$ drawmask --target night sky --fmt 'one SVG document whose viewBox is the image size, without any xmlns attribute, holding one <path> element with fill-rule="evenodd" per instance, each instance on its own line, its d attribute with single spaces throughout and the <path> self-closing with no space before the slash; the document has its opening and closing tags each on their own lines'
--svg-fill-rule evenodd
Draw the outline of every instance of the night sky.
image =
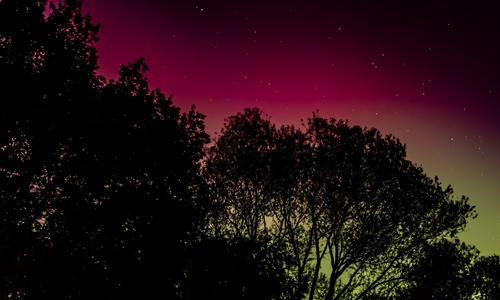
<svg viewBox="0 0 500 300">
<path fill-rule="evenodd" d="M 500 47 L 498 42 L 500 22 L 492 1 L 443 1 L 244 1 L 84 0 L 84 10 L 102 25 L 98 44 L 100 73 L 109 79 L 116 78 L 120 65 L 145 57 L 150 70 L 147 74 L 151 88 L 159 87 L 166 95 L 173 94 L 173 103 L 186 111 L 193 103 L 206 117 L 207 132 L 213 137 L 222 128 L 224 119 L 248 107 L 258 107 L 268 114 L 277 125 L 288 124 L 298 125 L 318 108 L 321 116 L 349 120 L 349 124 L 377 128 L 384 134 L 393 134 L 407 145 L 408 159 L 421 166 L 430 177 L 438 176 L 445 186 L 451 183 L 457 197 L 468 196 L 472 205 L 476 205 L 479 217 L 469 223 L 467 231 L 459 236 L 463 241 L 476 245 L 483 255 L 500 254 L 500 75 Z"/>
</svg>

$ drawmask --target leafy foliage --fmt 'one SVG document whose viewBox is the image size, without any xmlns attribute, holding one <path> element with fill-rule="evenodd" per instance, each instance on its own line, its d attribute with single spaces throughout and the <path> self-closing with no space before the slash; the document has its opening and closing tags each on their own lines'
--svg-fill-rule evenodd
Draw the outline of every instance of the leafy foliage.
<svg viewBox="0 0 500 300">
<path fill-rule="evenodd" d="M 477 259 L 476 260 L 471 270 L 471 275 L 473 279 L 474 295 L 476 299 L 487 300 L 499 299 L 500 295 L 500 256 L 496 255 L 489 256 L 482 256 Z"/>
<path fill-rule="evenodd" d="M 209 219 L 214 236 L 226 235 L 261 240 L 269 239 L 271 245 L 279 244 L 289 250 L 293 263 L 287 266 L 298 282 L 298 286 L 306 285 L 310 300 L 318 294 L 324 294 L 324 299 L 359 299 L 375 290 L 389 289 L 405 280 L 404 272 L 398 266 L 414 260 L 415 255 L 426 242 L 444 236 L 453 236 L 465 227 L 467 217 L 475 217 L 474 208 L 469 205 L 467 198 L 453 199 L 451 187 L 443 189 L 437 178 L 433 180 L 426 176 L 421 169 L 405 159 L 405 147 L 392 136 L 382 137 L 378 130 L 347 126 L 347 122 L 323 119 L 314 114 L 308 121 L 303 132 L 292 127 L 283 127 L 279 130 L 257 109 L 247 109 L 242 113 L 229 118 L 209 154 L 205 168 L 211 196 L 219 211 Z M 323 275 L 321 269 L 326 264 L 330 265 L 328 284 L 319 284 Z"/>
<path fill-rule="evenodd" d="M 472 281 L 471 270 L 472 265 L 479 255 L 479 251 L 473 247 L 461 242 L 457 239 L 451 240 L 443 239 L 438 242 L 424 245 L 418 262 L 409 269 L 408 274 L 410 281 L 409 285 L 405 288 L 399 287 L 399 299 L 426 299 L 430 298 L 445 299 L 471 299 L 474 293 Z"/>
<path fill-rule="evenodd" d="M 190 259 L 185 280 L 181 283 L 181 289 L 177 295 L 182 299 L 295 299 L 293 293 L 294 281 L 287 275 L 285 265 L 288 259 L 286 253 L 277 249 L 270 250 L 265 243 L 242 238 L 226 239 L 205 238 L 194 247 L 190 253 Z"/>
<path fill-rule="evenodd" d="M 2 107 L 1 158 L 1 195 L 2 245 L 1 250 L 2 296 L 21 299 L 78 297 L 89 298 L 121 298 L 126 295 L 140 297 L 157 294 L 160 288 L 164 294 L 175 295 L 175 283 L 182 279 L 186 249 L 201 231 L 205 203 L 203 182 L 199 176 L 200 161 L 204 155 L 203 147 L 209 140 L 204 131 L 203 116 L 193 109 L 183 114 L 158 90 L 150 91 L 144 73 L 148 67 L 142 59 L 121 68 L 118 81 L 107 83 L 95 73 L 97 58 L 94 46 L 98 27 L 91 24 L 90 17 L 81 15 L 81 0 L 51 4 L 51 10 L 47 18 L 42 17 L 46 2 L 1 1 L 1 12 L 18 14 L 23 20 L 19 26 L 2 26 L 1 37 L 2 45 L 1 64 L 5 69 L 2 87 L 11 96 L 1 104 L 20 104 Z"/>
<path fill-rule="evenodd" d="M 0 299 L 94 299 L 151 298 L 161 294 L 167 298 L 198 299 L 389 299 L 414 296 L 421 291 L 432 296 L 498 298 L 498 255 L 479 259 L 474 248 L 446 239 L 457 235 L 475 213 L 467 198 L 455 199 L 451 187 L 443 188 L 437 178 L 432 179 L 405 158 L 405 146 L 392 136 L 383 137 L 377 130 L 350 126 L 346 121 L 320 118 L 315 114 L 299 129 L 292 126 L 277 128 L 265 114 L 257 108 L 249 109 L 228 118 L 221 133 L 208 149 L 209 137 L 204 130 L 204 116 L 192 108 L 184 114 L 159 89 L 150 89 L 145 74 L 148 70 L 144 57 L 120 67 L 118 80 L 109 80 L 97 75 L 97 53 L 94 44 L 98 39 L 99 24 L 93 24 L 90 15 L 82 15 L 82 0 L 70 0 L 48 4 L 46 0 L 2 0 L 0 4 L 0 84 L 4 97 L 0 107 Z"/>
</svg>

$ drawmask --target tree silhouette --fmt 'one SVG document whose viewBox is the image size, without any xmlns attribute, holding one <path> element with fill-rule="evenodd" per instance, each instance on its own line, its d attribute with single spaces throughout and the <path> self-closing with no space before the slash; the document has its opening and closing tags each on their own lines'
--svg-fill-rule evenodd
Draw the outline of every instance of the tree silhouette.
<svg viewBox="0 0 500 300">
<path fill-rule="evenodd" d="M 465 225 L 468 217 L 475 216 L 474 208 L 469 205 L 467 198 L 453 199 L 451 187 L 443 189 L 437 179 L 431 180 L 421 169 L 405 159 L 405 147 L 392 136 L 382 137 L 378 130 L 347 126 L 347 122 L 323 119 L 314 114 L 308 121 L 303 132 L 287 126 L 276 131 L 270 120 L 262 118 L 262 112 L 257 109 L 246 109 L 244 113 L 229 118 L 209 154 L 205 166 L 212 200 L 219 208 L 219 213 L 210 220 L 215 235 L 237 235 L 256 240 L 268 238 L 271 245 L 276 243 L 285 246 L 294 258 L 288 267 L 297 280 L 297 287 L 307 282 L 309 300 L 324 294 L 324 299 L 361 299 L 374 291 L 391 290 L 406 279 L 398 266 L 416 258 L 419 250 L 427 241 L 458 233 Z M 320 284 L 325 273 L 321 269 L 326 262 L 331 269 L 327 284 Z"/>
<path fill-rule="evenodd" d="M 203 238 L 190 252 L 190 258 L 185 279 L 181 285 L 181 290 L 178 295 L 180 299 L 295 299 L 293 292 L 293 281 L 287 273 L 285 266 L 288 262 L 287 254 L 279 249 L 270 250 L 265 242 L 258 242 L 244 238 L 225 239 Z"/>
<path fill-rule="evenodd" d="M 477 258 L 474 263 L 471 270 L 471 275 L 472 277 L 475 295 L 477 299 L 488 300 L 499 299 L 500 295 L 500 256 L 496 255 L 489 256 L 482 256 Z"/>
<path fill-rule="evenodd" d="M 474 293 L 474 289 L 471 274 L 471 268 L 475 259 L 477 259 L 479 252 L 475 247 L 462 243 L 457 239 L 452 240 L 442 239 L 435 243 L 424 245 L 418 262 L 412 266 L 404 266 L 409 269 L 408 274 L 410 281 L 406 288 L 404 286 L 398 287 L 399 291 L 398 299 L 471 299 Z"/>
<path fill-rule="evenodd" d="M 95 43 L 98 26 L 92 25 L 90 18 L 81 14 L 81 1 L 72 0 L 52 6 L 46 20 L 43 15 L 46 1 L 0 1 L 0 13 L 17 15 L 20 21 L 7 24 L 10 18 L 2 18 L 0 63 L 2 68 L 2 89 L 11 97 L 2 102 L 2 129 L 0 134 L 1 164 L 0 176 L 1 194 L 1 270 L 3 275 L 0 290 L 1 297 L 22 299 L 57 298 L 113 299 L 128 296 L 143 298 L 161 293 L 175 297 L 177 283 L 182 280 L 187 258 L 186 254 L 203 226 L 204 190 L 199 171 L 204 146 L 209 140 L 204 131 L 204 116 L 192 109 L 184 114 L 159 90 L 150 91 L 144 73 L 148 69 L 143 59 L 121 67 L 118 80 L 107 83 L 97 75 Z"/>
<path fill-rule="evenodd" d="M 298 284 L 292 285 L 289 271 L 285 270 L 292 265 L 289 261 L 291 257 L 290 253 L 274 236 L 271 229 L 266 226 L 267 219 L 273 211 L 272 190 L 275 186 L 271 177 L 270 166 L 277 133 L 273 124 L 257 109 L 247 109 L 243 112 L 226 120 L 226 127 L 222 130 L 221 135 L 212 148 L 207 151 L 207 157 L 203 174 L 210 191 L 212 208 L 209 213 L 207 234 L 217 240 L 224 240 L 234 247 L 242 244 L 234 244 L 233 241 L 245 241 L 244 245 L 258 246 L 260 254 L 255 254 L 262 260 L 266 261 L 268 273 L 261 268 L 248 268 L 241 271 L 257 278 L 266 278 L 268 282 L 274 278 L 281 278 L 281 284 L 276 284 L 269 293 L 260 295 L 259 299 L 286 299 L 292 297 L 298 298 L 302 292 Z M 283 294 L 283 287 L 288 287 L 287 296 Z"/>
<path fill-rule="evenodd" d="M 146 292 L 154 295 L 160 289 L 172 288 L 182 276 L 186 255 L 185 251 L 197 237 L 202 226 L 204 192 L 203 183 L 199 175 L 199 162 L 203 156 L 203 148 L 209 137 L 204 133 L 203 116 L 192 109 L 187 113 L 181 115 L 178 108 L 158 90 L 149 92 L 146 82 L 141 73 L 148 69 L 142 59 L 121 68 L 119 80 L 105 86 L 101 95 L 104 104 L 101 109 L 108 117 L 110 132 L 101 131 L 102 135 L 95 143 L 94 153 L 98 153 L 103 158 L 96 162 L 96 170 L 104 170 L 109 172 L 100 184 L 104 198 L 101 202 L 106 203 L 102 220 L 111 230 L 105 236 L 109 240 L 111 236 L 118 235 L 109 247 L 112 249 L 125 247 L 123 255 L 118 256 L 111 251 L 112 258 L 121 257 L 114 263 L 117 278 L 121 278 L 121 296 L 135 294 L 139 297 L 144 297 Z M 131 257 L 136 257 L 135 269 L 131 261 Z M 110 220 L 107 215 L 114 215 Z"/>
<path fill-rule="evenodd" d="M 270 210 L 271 196 L 270 189 L 272 188 L 269 169 L 272 149 L 277 129 L 268 120 L 261 116 L 260 111 L 247 109 L 243 114 L 239 114 L 226 120 L 226 127 L 221 131 L 221 135 L 214 145 L 208 152 L 208 158 L 204 175 L 206 179 L 213 188 L 213 205 L 219 206 L 218 216 L 212 219 L 213 234 L 218 237 L 230 236 L 239 238 L 244 237 L 256 241 L 259 235 L 267 236 L 265 224 L 265 217 Z M 222 219 L 225 223 L 218 223 Z"/>
<path fill-rule="evenodd" d="M 437 178 L 433 180 L 405 158 L 405 146 L 392 136 L 383 137 L 377 130 L 349 126 L 347 122 L 323 119 L 314 114 L 300 130 L 292 126 L 277 127 L 257 108 L 247 110 L 227 119 L 221 134 L 207 150 L 208 136 L 204 131 L 204 116 L 192 108 L 184 114 L 159 89 L 150 89 L 145 74 L 148 69 L 144 57 L 120 67 L 118 79 L 109 81 L 98 75 L 96 43 L 99 26 L 92 23 L 90 16 L 82 14 L 82 0 L 68 0 L 49 5 L 50 10 L 45 17 L 46 0 L 0 0 L 0 88 L 3 92 L 0 113 L 0 299 L 93 299 L 152 298 L 160 294 L 167 298 L 198 299 L 377 299 L 406 295 L 417 284 L 435 294 L 452 295 L 443 282 L 433 286 L 428 276 L 438 269 L 461 268 L 472 250 L 455 244 L 437 243 L 460 232 L 475 213 L 467 198 L 455 199 L 451 187 L 443 189 Z M 468 294 L 470 285 L 485 299 L 498 298 L 498 256 L 477 259 L 470 269 L 471 276 L 466 283 L 463 275 L 449 277 L 460 295 Z M 432 265 L 444 253 L 453 253 L 448 259 Z"/>
<path fill-rule="evenodd" d="M 69 134 L 72 107 L 87 87 L 91 86 L 96 78 L 95 51 L 92 46 L 98 27 L 90 24 L 90 17 L 81 15 L 81 1 L 67 1 L 63 4 L 51 5 L 52 10 L 47 20 L 43 16 L 47 1 L 1 1 L 0 6 L 1 21 L 0 38 L 0 63 L 1 73 L 0 83 L 4 98 L 0 105 L 2 113 L 0 140 L 1 149 L 0 158 L 2 165 L 0 182 L 2 187 L 1 203 L 2 225 L 2 272 L 8 291 L 1 295 L 20 296 L 28 289 L 37 289 L 35 285 L 45 285 L 50 279 L 50 272 L 46 276 L 36 275 L 45 267 L 43 258 L 47 257 L 51 242 L 47 243 L 39 230 L 47 215 L 52 213 L 52 202 L 64 198 L 59 192 L 61 187 L 55 181 L 64 181 L 65 176 L 61 176 L 60 156 L 66 155 Z M 76 136 L 72 142 L 79 141 Z M 76 48 L 67 46 L 81 46 Z"/>
</svg>

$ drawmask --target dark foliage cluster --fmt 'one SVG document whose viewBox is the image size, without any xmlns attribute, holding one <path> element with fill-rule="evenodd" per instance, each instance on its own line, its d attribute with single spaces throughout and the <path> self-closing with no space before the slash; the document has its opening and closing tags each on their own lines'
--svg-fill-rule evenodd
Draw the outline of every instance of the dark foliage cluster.
<svg viewBox="0 0 500 300">
<path fill-rule="evenodd" d="M 121 67 L 116 81 L 98 76 L 96 43 L 99 26 L 92 23 L 90 16 L 82 14 L 82 0 L 70 0 L 50 4 L 45 0 L 2 0 L 0 4 L 0 266 L 0 299 L 15 299 L 376 299 L 500 299 L 500 260 L 498 256 L 481 257 L 475 248 L 459 242 L 455 237 L 476 213 L 467 198 L 455 199 L 451 187 L 445 188 L 405 158 L 405 147 L 393 136 L 384 137 L 376 130 L 349 126 L 347 122 L 323 119 L 314 114 L 300 130 L 290 126 L 278 128 L 259 109 L 248 109 L 227 119 L 222 132 L 211 144 L 204 130 L 204 116 L 193 108 L 184 114 L 158 89 L 150 90 L 145 74 L 148 68 L 143 58 Z"/>
</svg>

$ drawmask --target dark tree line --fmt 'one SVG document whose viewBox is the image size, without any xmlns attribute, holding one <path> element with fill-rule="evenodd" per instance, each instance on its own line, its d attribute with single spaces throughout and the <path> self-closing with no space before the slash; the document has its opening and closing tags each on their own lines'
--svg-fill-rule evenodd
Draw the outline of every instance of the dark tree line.
<svg viewBox="0 0 500 300">
<path fill-rule="evenodd" d="M 208 234 L 220 238 L 245 238 L 255 241 L 265 241 L 268 249 L 283 249 L 288 255 L 287 267 L 295 283 L 293 298 L 299 299 L 428 299 L 432 298 L 455 299 L 469 299 L 480 292 L 487 299 L 495 299 L 490 294 L 499 287 L 492 268 L 484 277 L 477 270 L 482 269 L 477 250 L 458 241 L 455 236 L 464 229 L 468 218 L 477 217 L 466 197 L 454 198 L 451 187 L 443 188 L 437 177 L 431 180 L 421 169 L 406 159 L 405 146 L 392 136 L 383 136 L 376 130 L 350 126 L 346 121 L 320 118 L 315 114 L 304 123 L 301 130 L 288 125 L 277 129 L 266 115 L 256 108 L 247 110 L 227 119 L 223 130 L 207 153 L 204 172 L 212 202 L 217 207 L 208 216 Z M 491 283 L 488 291 L 480 291 L 486 281 Z M 488 261 L 497 261 L 493 255 Z"/>
<path fill-rule="evenodd" d="M 118 80 L 108 82 L 96 75 L 97 57 L 93 43 L 97 41 L 98 26 L 93 25 L 89 16 L 81 15 L 81 1 L 69 0 L 52 6 L 50 14 L 45 21 L 43 13 L 47 1 L 1 1 L 0 6 L 2 94 L 1 166 L 2 262 L 1 296 L 24 298 L 120 298 L 127 296 L 142 298 L 162 293 L 175 297 L 175 286 L 181 278 L 188 258 L 184 254 L 201 230 L 206 197 L 202 196 L 202 181 L 198 174 L 204 146 L 208 141 L 208 136 L 204 131 L 203 116 L 193 109 L 183 115 L 160 90 L 149 90 L 144 74 L 147 69 L 144 58 L 120 68 Z"/>
<path fill-rule="evenodd" d="M 0 204 L 0 299 L 143 299 L 160 297 L 171 299 L 466 299 L 477 296 L 481 299 L 500 299 L 499 256 L 481 257 L 475 248 L 459 242 L 455 237 L 476 214 L 466 197 L 454 198 L 451 187 L 443 188 L 437 178 L 433 179 L 405 158 L 405 146 L 392 136 L 383 137 L 376 129 L 363 129 L 346 122 L 320 118 L 315 114 L 299 129 L 289 126 L 278 128 L 259 109 L 248 109 L 227 119 L 223 129 L 212 145 L 204 129 L 204 116 L 193 108 L 184 114 L 158 89 L 150 89 L 145 74 L 148 68 L 143 58 L 121 67 L 116 81 L 97 76 L 97 43 L 99 26 L 81 11 L 82 0 L 69 0 L 51 5 L 45 18 L 46 0 L 0 0 Z"/>
</svg>

